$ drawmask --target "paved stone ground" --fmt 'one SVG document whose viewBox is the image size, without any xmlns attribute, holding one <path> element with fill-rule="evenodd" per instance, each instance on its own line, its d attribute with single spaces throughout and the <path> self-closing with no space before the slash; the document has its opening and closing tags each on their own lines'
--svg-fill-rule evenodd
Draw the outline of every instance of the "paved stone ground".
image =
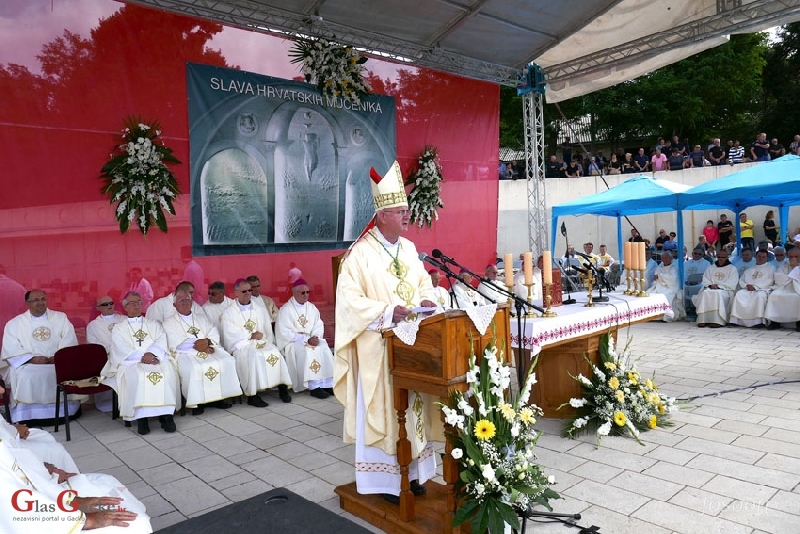
<svg viewBox="0 0 800 534">
<path fill-rule="evenodd" d="M 564 499 L 554 502 L 557 512 L 583 513 L 582 525 L 598 525 L 601 533 L 692 534 L 796 534 L 800 527 L 800 382 L 753 388 L 756 384 L 800 380 L 799 334 L 789 330 L 769 331 L 740 328 L 698 329 L 694 323 L 656 323 L 639 324 L 622 332 L 633 337 L 633 354 L 642 356 L 638 367 L 646 376 L 655 371 L 661 391 L 681 398 L 734 389 L 726 394 L 698 399 L 673 416 L 674 426 L 643 433 L 644 447 L 627 438 L 606 437 L 597 450 L 591 437 L 573 440 L 560 437 L 561 420 L 540 420 L 539 425 L 545 434 L 539 442 L 539 460 L 557 480 L 556 489 Z M 167 434 L 151 423 L 152 432 L 144 438 L 91 408 L 72 427 L 72 441 L 65 444 L 82 470 L 105 472 L 117 477 L 146 504 L 155 530 L 281 486 L 341 514 L 333 488 L 353 480 L 353 448 L 340 442 L 342 409 L 334 399 L 316 400 L 306 393 L 296 394 L 291 404 L 282 404 L 275 393 L 264 395 L 270 406 L 262 409 L 237 404 L 228 410 L 207 409 L 202 416 L 176 417 L 178 433 Z M 529 524 L 528 533 L 577 532 L 559 525 Z M 345 514 L 375 532 L 379 530 Z M 65 440 L 63 430 L 56 437 Z"/>
</svg>

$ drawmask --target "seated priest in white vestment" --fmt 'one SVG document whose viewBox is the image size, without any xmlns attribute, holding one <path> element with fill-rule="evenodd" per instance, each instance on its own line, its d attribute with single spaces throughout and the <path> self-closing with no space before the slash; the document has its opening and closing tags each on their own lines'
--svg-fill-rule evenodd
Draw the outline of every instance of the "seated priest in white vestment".
<svg viewBox="0 0 800 534">
<path fill-rule="evenodd" d="M 716 262 L 704 270 L 702 288 L 699 293 L 692 297 L 692 303 L 696 306 L 697 318 L 697 327 L 708 327 L 715 328 L 726 325 L 729 319 L 733 299 L 739 281 L 738 270 L 728 259 L 728 250 L 724 248 L 718 252 Z"/>
<path fill-rule="evenodd" d="M 113 476 L 97 473 L 79 474 L 45 461 L 29 449 L 13 447 L 6 439 L 0 439 L 0 484 L 3 488 L 4 498 L 0 499 L 0 532 L 6 533 L 23 532 L 28 533 L 41 532 L 70 534 L 83 530 L 91 530 L 101 533 L 129 532 L 133 534 L 148 534 L 153 531 L 143 503 L 137 499 Z"/>
<path fill-rule="evenodd" d="M 227 410 L 232 405 L 224 399 L 242 395 L 237 373 L 235 359 L 220 346 L 218 330 L 205 316 L 196 315 L 192 311 L 193 299 L 188 292 L 178 290 L 175 295 L 175 313 L 164 321 L 163 327 L 166 334 L 168 347 L 177 363 L 180 378 L 181 390 L 187 407 L 191 408 L 193 416 L 203 414 L 205 405 Z"/>
<path fill-rule="evenodd" d="M 277 317 L 278 312 L 278 308 L 273 299 L 267 295 L 261 292 L 261 282 L 258 276 L 252 275 L 245 280 L 251 285 L 252 293 L 251 302 L 265 309 L 268 313 L 271 323 L 274 323 Z"/>
<path fill-rule="evenodd" d="M 441 280 L 441 273 L 437 268 L 432 268 L 428 270 L 434 290 L 434 300 L 438 307 L 442 308 L 444 310 L 452 309 L 455 300 L 451 298 L 451 293 L 443 287 L 439 285 Z"/>
<path fill-rule="evenodd" d="M 221 334 L 221 317 L 226 308 L 235 302 L 225 295 L 225 284 L 221 281 L 216 281 L 209 285 L 208 296 L 208 301 L 202 305 L 203 309 L 211 323 L 219 329 Z"/>
<path fill-rule="evenodd" d="M 764 315 L 769 322 L 768 328 L 773 329 L 781 328 L 781 323 L 789 323 L 800 332 L 800 248 L 795 247 L 788 252 L 788 260 L 780 264 L 774 274 L 774 289 L 769 295 Z"/>
<path fill-rule="evenodd" d="M 401 474 L 397 456 L 398 424 L 394 401 L 393 379 L 389 371 L 387 340 L 381 334 L 406 320 L 414 307 L 434 307 L 432 284 L 413 242 L 401 236 L 408 230 L 411 217 L 399 165 L 395 161 L 384 177 L 373 168 L 364 180 L 370 182 L 376 214 L 373 219 L 375 226 L 364 232 L 353 244 L 342 261 L 336 289 L 335 354 L 335 396 L 344 406 L 343 442 L 355 445 L 355 479 L 359 494 L 380 494 L 391 503 L 399 503 Z M 431 433 L 438 430 L 441 435 L 441 409 L 433 397 L 409 390 L 405 429 L 410 443 L 410 463 L 408 470 L 412 493 L 418 496 L 426 493 L 424 482 L 436 475 L 436 456 L 431 439 L 444 439 Z"/>
<path fill-rule="evenodd" d="M 322 399 L 326 398 L 333 394 L 333 355 L 324 337 L 324 326 L 318 309 L 313 303 L 309 302 L 310 288 L 304 279 L 300 278 L 294 282 L 292 289 L 293 296 L 289 300 L 279 311 L 275 324 L 275 332 L 276 344 L 285 357 L 294 391 L 299 392 L 309 388 L 311 396 Z"/>
<path fill-rule="evenodd" d="M 670 322 L 683 320 L 686 316 L 685 307 L 683 300 L 683 291 L 680 286 L 680 281 L 677 263 L 673 261 L 672 253 L 668 251 L 662 253 L 662 264 L 657 267 L 655 271 L 653 283 L 647 291 L 650 293 L 664 294 L 672 308 L 673 315 L 664 314 L 664 322 Z"/>
<path fill-rule="evenodd" d="M 116 313 L 114 309 L 114 300 L 108 295 L 97 298 L 96 307 L 100 314 L 87 325 L 86 334 L 86 339 L 88 343 L 93 343 L 101 345 L 106 349 L 106 353 L 109 353 L 111 348 L 111 333 L 115 325 L 126 320 L 126 316 Z M 98 410 L 108 413 L 112 411 L 113 407 L 113 396 L 111 391 L 94 394 L 94 403 Z"/>
<path fill-rule="evenodd" d="M 543 256 L 538 257 L 536 266 L 533 267 L 531 293 L 532 300 L 542 300 L 543 296 L 542 270 L 543 264 Z M 528 297 L 528 288 L 525 284 L 524 270 L 521 267 L 514 277 L 514 287 L 513 291 L 517 297 L 527 301 Z M 522 259 L 524 254 L 520 253 L 520 259 Z"/>
<path fill-rule="evenodd" d="M 756 260 L 754 254 L 752 250 L 748 248 L 743 248 L 740 257 L 736 257 L 731 260 L 734 265 L 737 269 L 740 278 L 741 278 L 745 270 L 749 269 L 756 265 Z"/>
<path fill-rule="evenodd" d="M 174 313 L 174 296 L 177 291 L 187 291 L 194 300 L 195 287 L 190 281 L 183 281 L 176 285 L 175 291 L 165 296 L 160 298 L 151 304 L 146 313 L 146 318 L 163 324 L 164 321 Z M 192 308 L 193 313 L 199 315 L 206 315 L 201 305 L 194 301 Z"/>
<path fill-rule="evenodd" d="M 24 448 L 31 451 L 44 462 L 56 465 L 69 472 L 78 473 L 78 468 L 61 443 L 56 442 L 55 438 L 48 432 L 37 428 L 29 428 L 23 423 L 8 424 L 4 418 L 0 417 L 0 440 L 12 448 Z M 1 386 L 0 391 L 5 391 Z"/>
<path fill-rule="evenodd" d="M 473 276 L 462 269 L 458 279 L 453 287 L 453 291 L 456 303 L 458 309 L 466 309 L 472 307 L 484 306 L 486 303 L 485 299 L 478 293 L 472 284 Z"/>
<path fill-rule="evenodd" d="M 275 345 L 270 317 L 267 312 L 266 308 L 252 303 L 251 298 L 252 289 L 246 280 L 240 278 L 234 286 L 236 298 L 233 304 L 224 311 L 221 319 L 224 344 L 229 353 L 234 356 L 241 387 L 248 399 L 247 404 L 258 407 L 265 407 L 269 405 L 256 393 L 267 389 L 277 387 L 282 401 L 287 403 L 292 401 L 287 388 L 293 385 L 284 357 Z"/>
<path fill-rule="evenodd" d="M 486 266 L 484 277 L 491 282 L 481 281 L 478 287 L 478 292 L 483 295 L 484 295 L 487 302 L 502 303 L 506 302 L 509 297 L 501 292 L 502 285 L 502 281 L 497 281 L 498 270 L 495 264 L 490 264 Z"/>
<path fill-rule="evenodd" d="M 756 266 L 746 270 L 739 278 L 739 289 L 736 293 L 731 310 L 730 323 L 749 327 L 758 326 L 763 326 L 766 322 L 764 315 L 768 297 L 774 285 L 774 271 L 768 263 L 768 256 L 766 251 L 759 250 L 756 254 Z"/>
<path fill-rule="evenodd" d="M 11 389 L 10 409 L 12 421 L 51 419 L 55 416 L 56 386 L 54 355 L 61 348 L 78 345 L 77 339 L 73 326 L 64 313 L 48 309 L 46 293 L 41 290 L 35 289 L 25 293 L 25 301 L 28 307 L 28 311 L 16 316 L 6 324 L 3 338 L 0 367 L 5 382 Z M 86 399 L 86 396 L 69 396 L 69 413 L 75 415 L 80 407 L 80 401 Z"/>
<path fill-rule="evenodd" d="M 179 378 L 175 362 L 167 349 L 167 340 L 161 323 L 146 319 L 141 313 L 142 297 L 137 293 L 130 291 L 122 301 L 128 316 L 126 320 L 116 325 L 112 332 L 112 345 L 108 363 L 101 372 L 103 382 L 117 391 L 120 414 L 125 421 L 137 421 L 139 435 L 150 433 L 148 418 L 157 416 L 161 426 L 168 433 L 177 431 L 173 415 L 181 404 Z"/>
<path fill-rule="evenodd" d="M 772 251 L 775 257 L 774 259 L 767 261 L 773 268 L 776 272 L 780 271 L 787 275 L 791 269 L 789 266 L 789 262 L 785 248 L 781 246 L 776 246 Z"/>
</svg>

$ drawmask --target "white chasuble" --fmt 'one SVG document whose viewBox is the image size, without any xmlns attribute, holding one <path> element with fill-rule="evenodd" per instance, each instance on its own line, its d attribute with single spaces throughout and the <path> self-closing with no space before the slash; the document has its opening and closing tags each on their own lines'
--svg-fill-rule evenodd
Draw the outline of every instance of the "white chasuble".
<svg viewBox="0 0 800 534">
<path fill-rule="evenodd" d="M 236 367 L 242 389 L 247 396 L 255 395 L 259 391 L 281 385 L 293 386 L 284 357 L 275 345 L 270 318 L 265 308 L 254 304 L 242 305 L 236 301 L 223 312 L 221 321 L 225 348 L 236 360 Z M 264 335 L 261 340 L 249 339 L 257 331 Z"/>
<path fill-rule="evenodd" d="M 455 282 L 453 289 L 457 308 L 462 309 L 484 306 L 486 303 L 485 299 L 470 285 L 465 284 L 459 280 Z"/>
<path fill-rule="evenodd" d="M 647 291 L 650 293 L 656 293 L 665 295 L 672 308 L 673 314 L 671 318 L 667 313 L 664 317 L 665 322 L 681 321 L 686 317 L 683 292 L 680 288 L 677 263 L 672 263 L 669 265 L 659 265 L 655 271 L 653 283 Z"/>
<path fill-rule="evenodd" d="M 100 315 L 93 320 L 87 325 L 86 334 L 86 339 L 88 343 L 94 343 L 99 344 L 105 347 L 106 352 L 110 352 L 111 346 L 111 333 L 115 325 L 126 320 L 126 316 L 118 314 L 113 314 L 109 315 Z"/>
<path fill-rule="evenodd" d="M 373 229 L 354 244 L 341 264 L 337 286 L 336 309 L 336 336 L 334 390 L 337 398 L 344 406 L 344 442 L 356 444 L 356 482 L 359 493 L 386 493 L 399 494 L 400 474 L 396 456 L 398 429 L 396 412 L 393 405 L 392 379 L 388 367 L 387 343 L 380 332 L 394 326 L 391 320 L 395 306 L 418 306 L 422 300 L 435 300 L 432 284 L 413 243 L 401 237 L 396 244 L 389 244 L 377 229 Z M 429 439 L 443 440 L 440 412 L 434 398 L 409 391 L 409 407 L 406 414 L 406 427 L 412 450 L 411 475 L 417 475 L 421 483 L 428 479 L 436 469 Z"/>
<path fill-rule="evenodd" d="M 726 266 L 720 267 L 714 264 L 707 268 L 703 274 L 702 288 L 699 293 L 692 297 L 692 301 L 696 308 L 697 314 L 697 323 L 726 325 L 729 319 L 733 297 L 739 281 L 738 270 L 729 262 Z M 719 289 L 710 289 L 711 285 L 716 285 Z"/>
<path fill-rule="evenodd" d="M 8 446 L 12 448 L 24 448 L 30 450 L 43 462 L 48 462 L 69 472 L 78 473 L 78 468 L 71 457 L 60 443 L 56 442 L 55 438 L 48 432 L 37 428 L 30 428 L 28 436 L 24 439 L 20 438 L 17 428 L 7 422 L 4 418 L 0 417 L 0 439 Z"/>
<path fill-rule="evenodd" d="M 167 339 L 168 348 L 176 360 L 180 377 L 181 390 L 188 407 L 194 408 L 201 404 L 205 404 L 240 395 L 241 390 L 237 373 L 235 359 L 220 346 L 218 330 L 205 317 L 192 315 L 184 316 L 176 311 L 172 316 L 166 319 L 163 324 Z M 202 352 L 195 349 L 193 344 L 199 339 L 208 339 L 214 352 Z"/>
<path fill-rule="evenodd" d="M 33 356 L 43 356 L 52 357 L 59 349 L 79 344 L 73 327 L 63 312 L 48 310 L 41 317 L 33 317 L 29 311 L 16 316 L 6 324 L 3 339 L 0 368 L 7 383 L 11 389 L 10 403 L 12 420 L 49 419 L 55 416 L 56 385 L 55 364 L 33 364 L 28 362 Z M 69 403 L 69 413 L 74 414 L 78 409 L 81 401 L 88 397 L 71 395 Z"/>
<path fill-rule="evenodd" d="M 776 270 L 775 275 L 774 289 L 769 295 L 764 315 L 769 321 L 783 323 L 795 323 L 800 320 L 800 266 L 793 269 L 790 268 L 788 273 L 784 274 L 780 270 Z"/>
<path fill-rule="evenodd" d="M 751 327 L 765 323 L 764 316 L 769 294 L 774 284 L 774 270 L 767 262 L 753 267 L 744 271 L 739 280 L 740 289 L 736 292 L 731 310 L 730 323 Z M 754 291 L 747 290 L 747 285 L 754 287 Z"/>
<path fill-rule="evenodd" d="M 179 378 L 174 360 L 167 350 L 167 339 L 161 324 L 142 317 L 128 319 L 116 325 L 112 332 L 112 345 L 108 363 L 101 373 L 104 383 L 114 388 L 118 393 L 120 415 L 126 420 L 134 420 L 139 418 L 173 414 L 180 406 L 180 393 Z M 158 364 L 143 364 L 140 359 L 148 352 L 158 357 Z"/>
<path fill-rule="evenodd" d="M 323 336 L 324 327 L 317 308 L 313 303 L 298 304 L 295 298 L 291 297 L 289 301 L 279 309 L 275 325 L 275 335 L 277 345 L 284 355 L 295 392 L 308 388 L 329 388 L 333 386 L 333 356 Z M 318 346 L 308 345 L 308 339 L 316 335 L 319 340 Z"/>
</svg>

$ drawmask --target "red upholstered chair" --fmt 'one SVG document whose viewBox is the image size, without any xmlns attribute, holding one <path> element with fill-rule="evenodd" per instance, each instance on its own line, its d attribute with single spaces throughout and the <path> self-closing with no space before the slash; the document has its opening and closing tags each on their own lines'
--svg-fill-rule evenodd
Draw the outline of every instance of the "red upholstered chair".
<svg viewBox="0 0 800 534">
<path fill-rule="evenodd" d="M 10 411 L 10 394 L 11 396 L 10 388 L 7 387 L 3 379 L 0 377 L 0 387 L 4 387 L 3 399 L 3 403 L 5 412 L 4 416 L 6 420 L 9 424 L 12 423 Z"/>
<path fill-rule="evenodd" d="M 99 393 L 113 389 L 104 384 L 88 387 L 81 387 L 66 384 L 70 381 L 77 381 L 99 376 L 107 361 L 106 349 L 100 344 L 83 344 L 59 349 L 54 356 L 57 390 L 54 433 L 58 431 L 60 411 L 60 404 L 63 395 L 67 441 L 71 439 L 70 433 L 67 394 L 87 395 Z M 112 419 L 116 419 L 118 415 L 118 402 L 116 392 L 113 392 L 113 404 Z"/>
</svg>

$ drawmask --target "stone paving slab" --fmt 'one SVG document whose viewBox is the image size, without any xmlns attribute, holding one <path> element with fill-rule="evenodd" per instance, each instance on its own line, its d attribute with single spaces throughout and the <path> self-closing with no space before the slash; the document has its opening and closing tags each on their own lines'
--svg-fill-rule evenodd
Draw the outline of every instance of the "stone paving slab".
<svg viewBox="0 0 800 534">
<path fill-rule="evenodd" d="M 692 534 L 797 534 L 800 521 L 800 384 L 775 384 L 756 388 L 760 383 L 800 380 L 799 334 L 788 330 L 767 331 L 742 328 L 698 329 L 694 323 L 652 323 L 621 329 L 621 345 L 630 334 L 639 370 L 649 377 L 654 371 L 661 392 L 682 398 L 732 391 L 694 399 L 672 418 L 676 425 L 641 434 L 645 447 L 628 438 L 606 437 L 598 450 L 592 435 L 573 440 L 560 437 L 561 420 L 543 419 L 536 425 L 543 433 L 536 452 L 546 472 L 557 477 L 555 489 L 565 497 L 552 503 L 557 512 L 582 513 L 581 526 L 598 525 L 603 533 Z M 236 403 L 228 410 L 210 409 L 198 416 L 176 417 L 177 433 L 167 435 L 155 424 L 145 438 L 87 405 L 83 417 L 71 424 L 72 441 L 66 444 L 81 470 L 114 473 L 147 505 L 156 530 L 282 485 L 376 533 L 381 531 L 340 510 L 333 488 L 353 481 L 354 448 L 341 442 L 342 408 L 334 399 L 312 399 L 307 392 L 293 393 L 293 403 L 283 404 L 272 391 L 262 395 L 270 404 L 264 409 Z M 559 524 L 529 523 L 528 533 L 575 532 Z M 61 443 L 66 440 L 63 430 L 54 435 Z"/>
</svg>

